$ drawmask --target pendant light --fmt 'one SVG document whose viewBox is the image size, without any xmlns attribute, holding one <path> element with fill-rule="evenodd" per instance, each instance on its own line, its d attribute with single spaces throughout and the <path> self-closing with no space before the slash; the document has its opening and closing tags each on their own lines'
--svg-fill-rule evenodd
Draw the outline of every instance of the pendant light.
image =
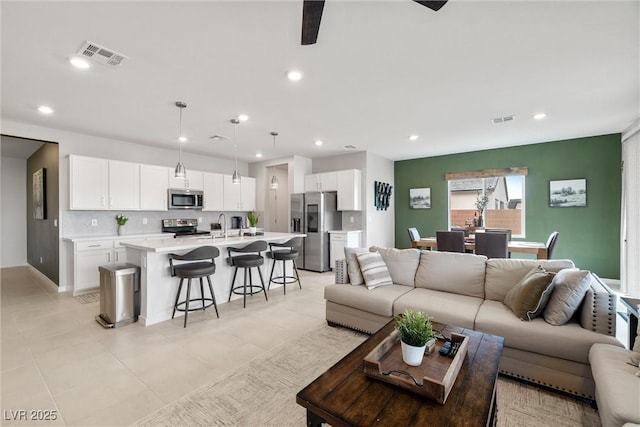
<svg viewBox="0 0 640 427">
<path fill-rule="evenodd" d="M 278 179 L 275 174 L 274 174 L 271 179 L 270 184 L 270 189 L 274 189 L 272 190 L 278 189 L 279 185 L 279 183 Z M 275 154 L 275 140 L 277 135 L 278 137 L 278 133 L 272 130 L 271 134 L 273 137 L 273 150 Z"/>
<path fill-rule="evenodd" d="M 182 162 L 181 158 L 182 152 L 182 145 L 187 139 L 182 135 L 182 115 L 183 109 L 187 107 L 187 105 L 180 101 L 178 101 L 174 104 L 179 108 L 180 114 L 179 131 L 179 135 L 178 139 L 179 143 L 179 161 L 175 168 L 175 172 L 174 176 L 175 178 L 186 179 L 186 169 Z"/>
<path fill-rule="evenodd" d="M 230 120 L 231 122 L 234 126 L 234 141 L 235 163 L 235 167 L 234 171 L 232 175 L 232 183 L 235 184 L 240 184 L 241 181 L 241 177 L 238 171 L 237 162 L 237 147 L 236 132 L 236 128 L 240 121 L 239 119 L 235 118 Z"/>
</svg>

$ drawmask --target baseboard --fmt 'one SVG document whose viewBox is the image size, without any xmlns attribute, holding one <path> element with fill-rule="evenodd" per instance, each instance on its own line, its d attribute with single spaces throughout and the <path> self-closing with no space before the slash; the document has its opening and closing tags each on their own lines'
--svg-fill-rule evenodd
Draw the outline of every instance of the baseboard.
<svg viewBox="0 0 640 427">
<path fill-rule="evenodd" d="M 64 290 L 63 290 L 48 277 L 40 271 L 34 267 L 30 265 L 26 265 L 25 268 L 29 269 L 32 272 L 37 276 L 49 287 L 59 293 L 64 292 L 66 291 Z"/>
</svg>

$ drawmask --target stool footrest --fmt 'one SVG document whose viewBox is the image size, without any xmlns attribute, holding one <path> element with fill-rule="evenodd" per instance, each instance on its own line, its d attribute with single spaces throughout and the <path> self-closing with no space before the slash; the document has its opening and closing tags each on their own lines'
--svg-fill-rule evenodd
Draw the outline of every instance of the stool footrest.
<svg viewBox="0 0 640 427">
<path fill-rule="evenodd" d="M 278 284 L 289 284 L 297 282 L 299 282 L 298 278 L 294 276 L 277 276 L 272 278 L 271 277 L 271 282 Z"/>
<path fill-rule="evenodd" d="M 238 295 L 251 295 L 259 293 L 264 292 L 264 288 L 262 286 L 258 285 L 248 285 L 250 284 L 246 285 L 246 293 L 245 290 L 245 286 L 240 286 L 232 288 L 231 292 Z M 255 291 L 252 289 L 256 289 Z"/>
<path fill-rule="evenodd" d="M 202 305 L 202 298 L 196 298 L 188 300 L 190 306 L 188 310 L 190 312 L 192 311 L 203 310 L 214 305 L 215 303 L 212 298 L 204 298 L 204 301 L 209 303 Z M 175 307 L 177 311 L 181 311 L 183 312 L 188 311 L 183 307 L 186 307 L 186 301 L 181 301 Z M 197 302 L 201 303 L 200 305 L 195 307 L 191 307 L 191 304 L 195 302 L 196 304 Z"/>
</svg>

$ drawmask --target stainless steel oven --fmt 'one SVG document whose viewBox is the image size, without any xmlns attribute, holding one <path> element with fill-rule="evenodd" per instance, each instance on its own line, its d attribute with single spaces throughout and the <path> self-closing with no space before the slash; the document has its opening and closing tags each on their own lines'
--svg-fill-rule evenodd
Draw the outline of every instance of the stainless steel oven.
<svg viewBox="0 0 640 427">
<path fill-rule="evenodd" d="M 184 189 L 168 189 L 168 209 L 203 209 L 203 191 Z"/>
</svg>

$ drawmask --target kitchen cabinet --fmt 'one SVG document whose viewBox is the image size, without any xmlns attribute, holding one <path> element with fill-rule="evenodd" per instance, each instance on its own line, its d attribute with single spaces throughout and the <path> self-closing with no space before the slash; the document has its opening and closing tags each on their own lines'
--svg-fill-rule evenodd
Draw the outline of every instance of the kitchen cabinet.
<svg viewBox="0 0 640 427">
<path fill-rule="evenodd" d="M 163 166 L 147 165 L 143 164 L 140 167 L 140 209 L 146 211 L 164 211 L 168 210 L 168 195 L 167 190 L 169 185 L 168 168 Z"/>
<path fill-rule="evenodd" d="M 361 171 L 356 169 L 337 171 L 337 211 L 359 211 L 362 209 L 361 194 Z"/>
<path fill-rule="evenodd" d="M 71 155 L 70 160 L 70 210 L 138 210 L 140 205 L 139 165 L 134 163 Z"/>
<path fill-rule="evenodd" d="M 168 173 L 169 179 L 169 188 L 183 188 L 195 190 L 203 190 L 203 172 L 199 171 L 191 170 L 187 169 L 186 179 L 176 178 L 175 175 L 175 170 L 170 168 Z"/>
<path fill-rule="evenodd" d="M 203 211 L 224 211 L 224 175 L 222 174 L 205 172 L 203 175 L 203 190 L 204 204 Z"/>
<path fill-rule="evenodd" d="M 242 176 L 240 184 L 232 184 L 231 175 L 223 175 L 223 203 L 225 211 L 251 211 L 256 209 L 256 178 Z"/>
<path fill-rule="evenodd" d="M 308 175 L 305 176 L 305 192 L 322 191 L 337 191 L 337 176 L 336 172 L 326 172 L 324 173 L 320 173 Z"/>
<path fill-rule="evenodd" d="M 78 293 L 82 293 L 95 288 L 98 288 L 100 283 L 99 266 L 113 264 L 115 257 L 113 245 L 113 240 L 99 240 L 97 241 L 90 241 L 78 242 L 74 244 L 74 295 Z"/>
<path fill-rule="evenodd" d="M 348 231 L 342 230 L 329 230 L 330 238 L 330 266 L 333 270 L 336 260 L 344 258 L 344 247 L 360 247 L 360 239 L 361 231 L 359 230 Z"/>
</svg>

